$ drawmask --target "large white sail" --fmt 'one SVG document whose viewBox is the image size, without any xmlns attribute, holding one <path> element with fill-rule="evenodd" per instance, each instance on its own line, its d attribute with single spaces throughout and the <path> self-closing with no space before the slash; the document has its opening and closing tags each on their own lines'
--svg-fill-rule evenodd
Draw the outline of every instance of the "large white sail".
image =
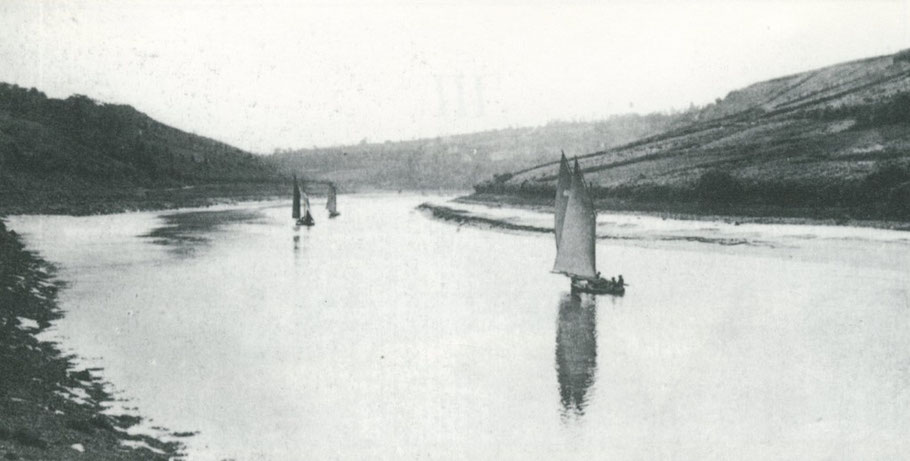
<svg viewBox="0 0 910 461">
<path fill-rule="evenodd" d="M 553 271 L 580 278 L 593 279 L 597 278 L 595 251 L 595 236 L 596 215 L 591 197 L 585 185 L 581 170 L 576 159 L 574 168 L 564 220 Z"/>
<path fill-rule="evenodd" d="M 557 248 L 559 247 L 568 199 L 569 190 L 572 178 L 567 159 L 566 159 L 564 152 L 561 157 L 556 190 L 556 195 L 554 204 L 555 212 L 555 216 L 554 229 Z"/>
</svg>

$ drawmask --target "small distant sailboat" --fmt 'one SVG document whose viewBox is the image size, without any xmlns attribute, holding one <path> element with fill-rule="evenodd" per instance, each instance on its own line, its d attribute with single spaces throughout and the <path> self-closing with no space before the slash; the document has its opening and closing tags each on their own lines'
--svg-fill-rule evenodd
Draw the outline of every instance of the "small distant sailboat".
<svg viewBox="0 0 910 461">
<path fill-rule="evenodd" d="M 310 212 L 310 206 L 308 196 L 300 189 L 295 174 L 294 179 L 292 213 L 292 218 L 296 219 L 296 225 L 313 226 L 315 222 Z M 301 204 L 302 200 L 304 205 L 301 211 Z"/>
<path fill-rule="evenodd" d="M 619 281 L 602 279 L 596 269 L 596 246 L 595 242 L 596 212 L 590 192 L 584 180 L 577 158 L 574 163 L 574 172 L 570 173 L 567 159 L 563 153 L 560 164 L 555 205 L 555 231 L 557 242 L 557 254 L 553 269 L 553 273 L 560 273 L 570 277 L 573 291 L 597 294 L 609 294 L 622 295 L 625 290 L 621 275 Z"/>
<path fill-rule="evenodd" d="M 331 183 L 329 183 L 328 197 L 326 207 L 329 213 L 329 218 L 333 218 L 338 216 L 341 214 L 337 210 L 337 199 L 336 197 L 337 193 L 335 185 Z"/>
</svg>

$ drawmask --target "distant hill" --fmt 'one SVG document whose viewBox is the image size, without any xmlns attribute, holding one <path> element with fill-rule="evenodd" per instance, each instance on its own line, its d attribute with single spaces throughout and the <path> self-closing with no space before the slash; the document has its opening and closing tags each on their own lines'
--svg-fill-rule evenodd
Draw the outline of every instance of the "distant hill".
<svg viewBox="0 0 910 461">
<path fill-rule="evenodd" d="M 126 105 L 100 104 L 85 96 L 75 95 L 64 100 L 49 98 L 38 90 L 0 83 L 0 208 L 43 201 L 60 202 L 78 196 L 86 199 L 119 191 L 148 188 L 153 189 L 190 187 L 205 184 L 264 183 L 275 181 L 278 176 L 274 168 L 263 161 L 261 157 L 228 145 L 167 126 Z"/>
<path fill-rule="evenodd" d="M 824 208 L 849 216 L 910 218 L 910 49 L 897 54 L 855 61 L 753 84 L 690 114 L 691 122 L 654 136 L 578 157 L 586 177 L 605 206 L 632 209 L 678 209 L 678 204 L 696 205 L 703 211 L 737 212 L 748 207 L 768 208 L 770 213 L 799 213 Z M 559 153 L 554 149 L 548 161 L 527 169 L 517 164 L 510 172 L 476 185 L 477 193 L 504 194 L 542 200 L 553 200 Z"/>
<path fill-rule="evenodd" d="M 687 123 L 691 113 L 676 114 L 624 115 L 597 122 L 554 122 L 541 127 L 525 128 L 514 128 L 397 142 L 371 143 L 323 148 L 293 150 L 275 153 L 267 159 L 285 174 L 304 173 L 315 178 L 337 182 L 347 189 L 367 188 L 402 189 L 468 189 L 478 182 L 494 174 L 535 165 L 552 158 L 554 152 L 586 153 L 625 143 Z"/>
</svg>

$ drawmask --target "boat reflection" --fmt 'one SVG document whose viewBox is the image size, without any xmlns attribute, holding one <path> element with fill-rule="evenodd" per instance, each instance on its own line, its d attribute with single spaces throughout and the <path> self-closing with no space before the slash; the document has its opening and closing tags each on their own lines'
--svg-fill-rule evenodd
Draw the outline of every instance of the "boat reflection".
<svg viewBox="0 0 910 461">
<path fill-rule="evenodd" d="M 596 336 L 596 296 L 565 293 L 560 300 L 556 341 L 556 367 L 564 416 L 583 415 L 587 402 L 588 392 L 595 379 L 597 347 Z"/>
</svg>

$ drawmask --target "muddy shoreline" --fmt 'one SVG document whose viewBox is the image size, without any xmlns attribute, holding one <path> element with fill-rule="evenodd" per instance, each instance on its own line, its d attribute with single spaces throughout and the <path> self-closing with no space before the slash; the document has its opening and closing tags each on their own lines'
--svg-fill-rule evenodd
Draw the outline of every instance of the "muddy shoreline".
<svg viewBox="0 0 910 461">
<path fill-rule="evenodd" d="M 883 229 L 910 231 L 910 222 L 901 221 L 869 220 L 846 218 L 810 217 L 812 210 L 787 210 L 797 216 L 783 215 L 782 210 L 762 209 L 733 209 L 722 212 L 698 210 L 696 206 L 683 206 L 675 207 L 664 204 L 659 205 L 635 203 L 624 201 L 599 199 L 595 203 L 598 211 L 618 214 L 641 215 L 653 216 L 667 219 L 713 221 L 735 224 L 755 223 L 764 224 L 817 225 L 864 227 Z M 476 193 L 454 199 L 456 203 L 477 204 L 489 206 L 504 206 L 548 212 L 552 212 L 552 200 L 498 194 Z"/>
<path fill-rule="evenodd" d="M 73 357 L 63 353 L 58 344 L 39 339 L 39 335 L 64 315 L 57 303 L 57 292 L 66 285 L 57 278 L 55 268 L 24 246 L 19 236 L 0 220 L 0 457 L 11 460 L 20 459 L 166 460 L 181 456 L 182 445 L 178 442 L 161 440 L 143 435 L 131 435 L 126 430 L 139 423 L 141 418 L 130 415 L 112 415 L 105 412 L 105 407 L 116 399 L 95 369 L 77 369 Z M 178 438 L 189 434 L 170 434 Z"/>
<path fill-rule="evenodd" d="M 85 215 L 108 214 L 137 211 L 162 210 L 191 207 L 203 207 L 222 204 L 229 204 L 246 201 L 265 200 L 290 197 L 290 187 L 286 184 L 272 183 L 254 184 L 214 184 L 161 188 L 117 188 L 81 191 L 69 189 L 55 192 L 39 191 L 33 194 L 23 194 L 0 197 L 0 216 L 23 214 L 44 214 L 81 216 Z"/>
<path fill-rule="evenodd" d="M 493 228 L 516 231 L 534 232 L 541 233 L 553 233 L 553 228 L 515 224 L 503 221 L 472 215 L 465 211 L 441 205 L 435 205 L 427 203 L 422 203 L 416 207 L 420 211 L 428 213 L 433 218 L 457 223 L 460 225 L 470 225 L 478 227 Z"/>
<path fill-rule="evenodd" d="M 0 459 L 26 459 L 159 460 L 182 459 L 183 447 L 180 440 L 194 433 L 167 433 L 165 429 L 156 427 L 167 440 L 141 435 L 131 435 L 126 430 L 142 421 L 137 415 L 108 415 L 104 409 L 116 400 L 98 369 L 78 369 L 73 356 L 64 354 L 57 343 L 39 339 L 40 335 L 65 314 L 57 304 L 57 294 L 67 283 L 57 278 L 54 266 L 26 247 L 18 234 L 6 227 L 2 216 L 13 214 L 52 214 L 73 216 L 198 207 L 285 198 L 282 191 L 288 187 L 269 184 L 250 184 L 235 188 L 215 185 L 146 190 L 142 189 L 109 191 L 103 194 L 61 197 L 57 200 L 44 200 L 41 194 L 29 200 L 0 203 Z"/>
</svg>

